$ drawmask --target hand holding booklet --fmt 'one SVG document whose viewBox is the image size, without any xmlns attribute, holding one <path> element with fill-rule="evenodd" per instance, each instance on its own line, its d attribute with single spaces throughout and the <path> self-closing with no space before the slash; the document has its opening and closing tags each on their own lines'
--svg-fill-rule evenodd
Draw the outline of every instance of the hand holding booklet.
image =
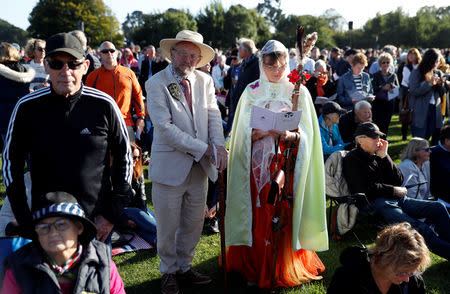
<svg viewBox="0 0 450 294">
<path fill-rule="evenodd" d="M 302 111 L 282 112 L 275 112 L 269 109 L 262 107 L 254 105 L 251 110 L 250 127 L 255 129 L 259 129 L 264 131 L 275 130 L 281 131 L 297 129 L 298 125 L 300 121 Z"/>
<path fill-rule="evenodd" d="M 356 91 L 349 95 L 351 96 L 352 101 L 358 101 L 362 100 L 371 99 L 375 98 L 375 96 L 364 92 L 362 91 Z"/>
</svg>

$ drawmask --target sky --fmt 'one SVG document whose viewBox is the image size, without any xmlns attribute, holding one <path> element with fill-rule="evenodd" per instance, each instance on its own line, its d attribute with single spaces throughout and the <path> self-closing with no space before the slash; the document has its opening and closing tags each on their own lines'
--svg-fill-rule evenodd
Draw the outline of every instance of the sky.
<svg viewBox="0 0 450 294">
<path fill-rule="evenodd" d="M 449 0 L 429 0 L 425 1 L 409 0 L 389 0 L 363 1 L 359 2 L 352 0 L 322 0 L 317 2 L 309 0 L 281 0 L 281 8 L 285 14 L 289 14 L 302 15 L 307 14 L 318 16 L 322 14 L 327 8 L 333 8 L 348 21 L 353 21 L 355 28 L 361 28 L 367 20 L 376 16 L 377 12 L 384 14 L 394 10 L 400 7 L 411 16 L 414 16 L 417 10 L 424 5 L 441 7 L 449 5 Z M 110 7 L 120 23 L 124 22 L 127 14 L 139 9 L 144 13 L 164 12 L 167 8 L 188 9 L 195 15 L 213 1 L 211 0 L 165 0 L 161 1 L 151 0 L 103 0 L 106 5 Z M 36 0 L 2 0 L 2 9 L 0 9 L 0 18 L 7 21 L 12 24 L 25 30 L 29 25 L 28 16 L 38 1 Z M 241 4 L 247 8 L 255 8 L 262 0 L 223 0 L 221 1 L 226 10 L 230 5 Z M 370 2 L 372 6 L 368 5 Z"/>
</svg>

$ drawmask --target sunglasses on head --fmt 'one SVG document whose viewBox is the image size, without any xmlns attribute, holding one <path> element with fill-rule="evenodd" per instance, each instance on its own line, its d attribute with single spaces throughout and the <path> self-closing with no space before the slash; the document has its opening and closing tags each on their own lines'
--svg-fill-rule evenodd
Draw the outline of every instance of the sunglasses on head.
<svg viewBox="0 0 450 294">
<path fill-rule="evenodd" d="M 100 52 L 104 54 L 111 53 L 111 54 L 115 52 L 117 50 L 113 49 L 104 49 L 100 51 Z"/>
<path fill-rule="evenodd" d="M 78 67 L 84 63 L 84 61 L 80 62 L 76 61 L 68 61 L 67 63 L 57 59 L 50 59 L 48 60 L 47 60 L 49 67 L 54 70 L 59 70 L 63 68 L 66 63 L 70 69 L 73 70 L 80 68 Z"/>
</svg>

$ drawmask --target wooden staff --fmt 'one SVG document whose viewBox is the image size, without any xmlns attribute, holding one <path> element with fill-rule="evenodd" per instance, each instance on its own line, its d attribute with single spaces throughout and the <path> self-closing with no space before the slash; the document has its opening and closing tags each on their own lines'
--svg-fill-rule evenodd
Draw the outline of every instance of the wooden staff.
<svg viewBox="0 0 450 294">
<path fill-rule="evenodd" d="M 226 294 L 228 293 L 227 284 L 227 278 L 226 255 L 225 232 L 225 210 L 226 208 L 225 197 L 224 174 L 223 176 L 224 170 L 223 172 L 219 172 L 218 177 L 218 186 L 219 208 L 219 228 L 220 232 L 221 252 L 221 259 L 223 274 L 223 280 L 224 286 L 223 284 L 224 293 Z"/>
<path fill-rule="evenodd" d="M 304 31 L 304 27 L 302 26 L 297 26 L 296 33 L 296 43 L 299 54 L 299 58 L 300 62 L 299 62 L 297 70 L 300 75 L 303 71 L 303 62 L 302 64 L 303 56 L 303 51 Z M 299 88 L 300 88 L 301 78 L 295 85 L 294 90 L 292 96 L 292 100 L 293 106 L 292 111 L 296 111 L 298 108 Z"/>
</svg>

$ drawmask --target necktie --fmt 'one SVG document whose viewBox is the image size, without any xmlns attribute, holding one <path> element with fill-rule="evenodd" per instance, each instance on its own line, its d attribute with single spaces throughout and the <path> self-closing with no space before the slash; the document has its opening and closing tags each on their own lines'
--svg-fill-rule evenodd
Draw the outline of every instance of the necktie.
<svg viewBox="0 0 450 294">
<path fill-rule="evenodd" d="M 190 85 L 189 80 L 185 79 L 182 79 L 181 84 L 182 84 L 184 88 L 184 92 L 186 100 L 188 104 L 189 108 L 192 114 L 192 101 Z"/>
</svg>

